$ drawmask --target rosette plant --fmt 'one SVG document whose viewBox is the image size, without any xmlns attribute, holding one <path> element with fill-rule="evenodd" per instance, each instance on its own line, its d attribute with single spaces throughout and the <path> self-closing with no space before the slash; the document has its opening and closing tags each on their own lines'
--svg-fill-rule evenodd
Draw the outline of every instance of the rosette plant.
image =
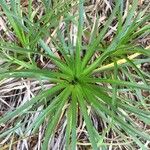
<svg viewBox="0 0 150 150">
<path fill-rule="evenodd" d="M 44 12 L 40 17 L 38 10 L 32 10 L 32 0 L 28 0 L 28 13 L 25 13 L 19 0 L 10 0 L 9 4 L 5 0 L 1 0 L 0 3 L 2 10 L 0 14 L 7 17 L 8 27 L 15 36 L 15 41 L 8 41 L 2 38 L 0 44 L 1 59 L 5 61 L 4 66 L 8 67 L 1 69 L 0 79 L 13 78 L 25 78 L 29 80 L 31 78 L 52 83 L 52 87 L 48 89 L 41 89 L 37 95 L 29 100 L 25 103 L 4 114 L 0 117 L 0 123 L 1 127 L 9 122 L 13 122 L 12 126 L 1 131 L 0 136 L 1 141 L 9 135 L 17 134 L 18 128 L 24 128 L 23 138 L 29 131 L 31 136 L 39 132 L 39 127 L 44 125 L 44 134 L 41 140 L 41 146 L 42 150 L 50 149 L 50 144 L 57 131 L 66 121 L 64 136 L 64 145 L 61 149 L 70 149 L 75 150 L 80 144 L 87 145 L 85 143 L 80 142 L 79 135 L 80 115 L 85 125 L 84 129 L 86 130 L 85 136 L 87 137 L 86 141 L 88 146 L 94 150 L 101 149 L 107 149 L 110 143 L 106 140 L 111 131 L 121 138 L 128 148 L 139 147 L 143 149 L 149 148 L 147 142 L 150 141 L 150 134 L 144 127 L 139 126 L 138 122 L 142 122 L 147 127 L 150 123 L 150 112 L 149 97 L 144 97 L 142 94 L 143 91 L 150 91 L 150 75 L 146 72 L 140 69 L 141 64 L 149 61 L 150 51 L 149 47 L 140 46 L 136 40 L 150 33 L 150 24 L 149 26 L 150 15 L 146 13 L 146 9 L 136 14 L 138 4 L 138 0 L 133 0 L 128 9 L 127 17 L 123 19 L 125 3 L 123 0 L 116 0 L 113 5 L 113 9 L 104 23 L 100 25 L 98 23 L 100 17 L 98 13 L 96 20 L 92 26 L 90 32 L 86 25 L 87 16 L 85 10 L 86 1 L 80 0 L 76 2 L 68 1 L 59 1 L 51 3 L 51 1 L 43 1 Z M 36 57 L 43 57 L 50 61 L 53 66 L 53 69 L 45 69 L 37 65 Z M 31 116 L 42 105 L 43 107 L 34 120 L 30 120 L 30 124 L 27 126 L 27 121 L 24 120 L 25 116 Z M 116 30 L 112 32 L 111 39 L 107 42 L 105 37 L 113 23 L 117 26 Z M 71 27 L 75 26 L 77 33 L 71 36 Z M 94 122 L 93 115 L 100 120 L 97 126 Z M 75 11 L 78 6 L 79 10 L 74 14 L 71 13 L 74 8 Z M 135 100 L 129 96 L 130 94 L 136 96 Z M 103 122 L 107 127 L 99 127 Z M 50 44 L 45 42 L 49 38 Z M 54 32 L 54 36 L 50 33 Z M 146 57 L 138 57 L 142 55 Z M 98 128 L 102 128 L 100 131 Z M 40 18 L 37 17 L 39 14 Z"/>
</svg>

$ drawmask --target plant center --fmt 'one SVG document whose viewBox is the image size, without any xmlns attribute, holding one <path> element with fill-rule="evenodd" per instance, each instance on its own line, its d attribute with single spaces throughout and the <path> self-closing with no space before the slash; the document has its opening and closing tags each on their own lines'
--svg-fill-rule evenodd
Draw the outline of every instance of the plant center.
<svg viewBox="0 0 150 150">
<path fill-rule="evenodd" d="M 79 81 L 77 77 L 75 76 L 71 82 L 72 85 L 76 85 L 78 82 Z"/>
</svg>

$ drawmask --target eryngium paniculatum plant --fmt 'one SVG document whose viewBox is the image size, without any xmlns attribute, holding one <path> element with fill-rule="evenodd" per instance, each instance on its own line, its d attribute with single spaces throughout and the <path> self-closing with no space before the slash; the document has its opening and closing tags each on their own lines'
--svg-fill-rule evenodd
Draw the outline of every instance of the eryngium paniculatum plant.
<svg viewBox="0 0 150 150">
<path fill-rule="evenodd" d="M 43 90 L 37 95 L 22 105 L 1 116 L 0 120 L 0 124 L 4 125 L 10 120 L 14 122 L 11 128 L 1 132 L 0 137 L 2 139 L 10 134 L 15 134 L 18 128 L 25 127 L 24 136 L 30 131 L 30 135 L 37 133 L 40 126 L 45 126 L 45 130 L 41 146 L 43 150 L 47 150 L 49 143 L 54 136 L 58 125 L 63 123 L 62 118 L 67 122 L 64 133 L 65 137 L 64 149 L 75 150 L 78 142 L 77 134 L 77 130 L 79 122 L 78 116 L 82 116 L 86 126 L 87 136 L 91 145 L 92 149 L 96 150 L 100 148 L 107 149 L 106 138 L 110 130 L 114 132 L 119 136 L 124 138 L 124 142 L 131 143 L 132 147 L 136 143 L 141 149 L 146 149 L 146 142 L 150 140 L 150 135 L 143 130 L 134 119 L 137 118 L 146 125 L 150 125 L 150 115 L 148 99 L 142 97 L 143 102 L 138 98 L 144 90 L 150 90 L 149 82 L 150 76 L 139 68 L 141 62 L 147 59 L 133 59 L 141 55 L 150 56 L 150 50 L 137 45 L 135 41 L 140 37 L 149 34 L 150 30 L 149 23 L 150 15 L 145 15 L 145 11 L 141 11 L 139 14 L 135 14 L 139 0 L 134 0 L 129 8 L 127 16 L 123 21 L 124 9 L 124 0 L 119 0 L 114 3 L 114 7 L 104 25 L 100 29 L 97 23 L 93 24 L 93 28 L 89 36 L 88 42 L 84 42 L 85 33 L 87 32 L 85 25 L 85 20 L 86 14 L 84 10 L 84 1 L 80 0 L 78 6 L 78 15 L 72 16 L 69 12 L 70 6 L 63 8 L 63 3 L 58 12 L 53 10 L 57 8 L 46 7 L 44 15 L 38 22 L 28 17 L 24 17 L 20 7 L 16 4 L 20 1 L 12 1 L 8 6 L 5 0 L 1 0 L 0 3 L 4 13 L 6 15 L 14 34 L 19 42 L 13 43 L 7 43 L 3 40 L 1 40 L 0 50 L 3 58 L 5 57 L 6 64 L 11 62 L 10 68 L 2 72 L 0 78 L 32 78 L 40 80 L 46 80 L 54 84 L 52 88 Z M 44 69 L 37 67 L 35 57 L 41 55 L 51 61 L 55 68 L 51 69 Z M 44 106 L 34 121 L 31 121 L 30 126 L 26 127 L 23 120 L 25 116 L 32 114 L 40 105 Z M 117 30 L 113 34 L 113 38 L 109 43 L 105 42 L 104 36 L 109 30 L 112 22 L 116 22 L 117 26 Z M 92 114 L 94 114 L 104 122 L 108 126 L 100 132 L 92 119 Z M 47 45 L 44 39 L 48 37 L 48 32 L 50 28 L 56 30 L 55 36 L 50 36 L 52 45 Z M 70 26 L 77 26 L 77 34 L 72 38 L 70 35 Z M 138 100 L 131 99 L 126 93 L 136 95 Z M 60 29 L 60 24 L 58 20 L 63 16 L 61 19 L 64 25 L 64 29 Z M 130 142 L 125 138 L 126 136 L 130 138 Z M 97 15 L 97 21 L 101 17 Z M 18 70 L 15 69 L 21 66 Z"/>
</svg>

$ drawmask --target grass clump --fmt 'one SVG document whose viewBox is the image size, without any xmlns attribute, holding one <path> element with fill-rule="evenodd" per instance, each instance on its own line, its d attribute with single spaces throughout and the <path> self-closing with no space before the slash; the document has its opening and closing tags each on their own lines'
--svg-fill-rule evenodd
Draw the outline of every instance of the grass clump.
<svg viewBox="0 0 150 150">
<path fill-rule="evenodd" d="M 0 78 L 4 80 L 7 78 L 34 78 L 41 82 L 47 81 L 51 83 L 52 87 L 47 89 L 43 88 L 37 95 L 19 106 L 5 113 L 0 119 L 0 123 L 2 127 L 11 122 L 10 128 L 1 130 L 0 139 L 4 139 L 9 136 L 10 143 L 3 147 L 11 146 L 16 143 L 13 138 L 19 139 L 39 133 L 42 126 L 42 138 L 40 141 L 40 147 L 44 150 L 52 148 L 52 142 L 55 138 L 60 128 L 64 128 L 62 146 L 60 149 L 70 149 L 74 150 L 78 147 L 87 145 L 95 150 L 103 148 L 106 150 L 111 143 L 108 138 L 119 137 L 119 141 L 116 145 L 119 146 L 123 143 L 124 148 L 137 148 L 148 149 L 147 143 L 150 139 L 150 133 L 145 131 L 144 126 L 139 126 L 138 122 L 142 123 L 146 126 L 150 125 L 149 97 L 144 97 L 142 92 L 150 90 L 149 81 L 150 83 L 150 77 L 148 73 L 143 71 L 139 68 L 140 64 L 148 61 L 150 54 L 150 49 L 140 46 L 135 42 L 139 38 L 150 33 L 149 23 L 150 15 L 145 15 L 146 9 L 135 15 L 138 4 L 138 0 L 133 0 L 129 8 L 127 16 L 123 19 L 125 13 L 123 0 L 116 0 L 109 16 L 101 27 L 98 23 L 100 16 L 97 12 L 94 24 L 91 23 L 88 29 L 87 24 L 88 16 L 85 8 L 87 4 L 82 0 L 76 1 L 59 1 L 51 3 L 51 1 L 44 1 L 40 3 L 43 13 L 41 16 L 39 9 L 33 9 L 33 2 L 28 0 L 28 14 L 22 7 L 20 0 L 12 1 L 8 4 L 5 0 L 1 0 L 0 4 L 3 10 L 1 15 L 7 17 L 9 30 L 13 32 L 13 40 L 0 39 L 0 56 L 4 63 L 2 63 Z M 49 62 L 53 67 L 45 69 L 38 65 L 37 59 L 41 59 Z M 112 39 L 107 43 L 106 36 L 115 22 L 116 30 L 111 32 Z M 79 137 L 82 132 L 81 130 L 85 130 L 86 143 L 80 141 Z M 30 121 L 30 117 L 36 113 L 36 118 Z M 80 121 L 83 122 L 83 129 L 79 128 Z M 146 56 L 143 59 L 135 58 L 141 55 Z M 71 13 L 78 8 L 77 13 L 73 14 Z M 95 124 L 94 116 L 98 119 Z M 99 120 L 104 127 L 100 127 Z M 40 112 L 37 111 L 40 106 Z M 136 100 L 131 97 L 135 96 Z"/>
</svg>

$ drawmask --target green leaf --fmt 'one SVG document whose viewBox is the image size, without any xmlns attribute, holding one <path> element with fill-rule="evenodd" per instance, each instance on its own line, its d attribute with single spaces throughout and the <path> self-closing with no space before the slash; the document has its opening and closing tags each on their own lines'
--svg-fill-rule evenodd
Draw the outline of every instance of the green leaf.
<svg viewBox="0 0 150 150">
<path fill-rule="evenodd" d="M 78 29 L 77 40 L 76 47 L 75 62 L 76 73 L 75 73 L 78 78 L 79 72 L 80 74 L 80 69 L 82 69 L 78 66 L 81 64 L 81 57 L 82 43 L 82 35 L 83 31 L 84 17 L 84 8 L 83 3 L 84 5 L 84 0 L 79 0 L 79 16 Z"/>
<path fill-rule="evenodd" d="M 43 98 L 55 93 L 65 87 L 62 85 L 58 85 L 54 87 L 43 92 L 38 94 L 36 97 L 32 98 L 32 99 L 21 106 L 17 108 L 15 108 L 17 109 L 11 112 L 7 112 L 9 113 L 5 114 L 5 117 L 0 117 L 0 124 L 6 122 L 10 119 L 16 117 L 16 116 L 21 115 L 27 112 L 33 105 L 34 104 L 38 102 L 43 100 Z"/>
<path fill-rule="evenodd" d="M 27 44 L 27 40 L 25 36 L 24 31 L 21 27 L 20 24 L 17 23 L 21 21 L 17 18 L 16 17 L 16 21 L 12 15 L 13 14 L 15 13 L 13 12 L 17 13 L 17 17 L 20 12 L 21 14 L 20 10 L 19 13 L 17 9 L 20 7 L 17 8 L 16 3 L 15 1 L 11 1 L 11 6 L 13 7 L 11 7 L 14 11 L 15 12 L 11 11 L 10 10 L 6 2 L 7 1 L 1 0 L 0 3 L 0 4 L 2 7 L 2 8 L 11 24 L 19 40 L 21 41 L 22 45 L 26 46 Z M 20 6 L 20 2 L 18 5 Z"/>
<path fill-rule="evenodd" d="M 42 149 L 45 150 L 47 150 L 50 137 L 52 137 L 52 135 L 54 131 L 54 128 L 55 130 L 57 124 L 59 120 L 59 116 L 61 116 L 62 110 L 65 104 L 68 100 L 68 98 L 71 93 L 72 87 L 69 87 L 65 89 L 63 93 L 62 100 L 60 104 L 53 117 L 51 118 L 49 118 L 49 119 L 46 131 L 45 132 L 44 141 L 42 145 Z"/>
<path fill-rule="evenodd" d="M 104 26 L 104 27 L 101 31 L 96 39 L 91 43 L 90 44 L 86 54 L 83 60 L 82 64 L 82 68 L 84 69 L 87 63 L 94 53 L 95 51 L 95 49 L 99 43 L 100 43 L 107 31 L 114 18 L 116 13 L 118 10 L 121 3 L 121 1 L 117 0 L 116 0 L 116 4 L 115 7 L 111 13 L 111 14 L 108 19 Z"/>
<path fill-rule="evenodd" d="M 119 124 L 119 126 L 123 129 L 129 134 L 133 133 L 132 134 L 132 135 L 135 134 L 135 138 L 137 136 L 141 136 L 143 138 L 149 140 L 150 138 L 148 134 L 144 132 L 140 131 L 138 130 L 140 129 L 135 128 L 131 125 L 127 123 L 118 115 L 114 114 L 114 118 L 115 122 Z M 89 92 L 91 95 L 89 98 L 90 101 L 96 112 L 97 110 L 97 113 L 99 109 L 100 110 L 104 112 L 108 115 L 110 116 L 112 115 L 112 111 L 111 111 L 103 104 L 98 102 L 94 96 L 91 92 Z"/>
<path fill-rule="evenodd" d="M 66 150 L 70 148 L 70 138 L 72 126 L 73 125 L 72 122 L 72 116 L 71 112 L 72 106 L 71 108 L 72 104 L 71 107 L 70 105 L 66 113 L 67 114 L 66 119 L 67 117 L 67 124 L 65 138 L 65 148 Z M 75 139 L 76 141 L 76 138 Z"/>
<path fill-rule="evenodd" d="M 98 150 L 98 149 L 94 133 L 94 129 L 92 128 L 94 128 L 92 124 L 91 120 L 87 112 L 86 103 L 85 105 L 85 100 L 82 93 L 81 94 L 82 90 L 79 86 L 77 87 L 76 88 L 77 92 L 78 102 L 80 106 L 81 111 L 85 121 L 89 136 L 90 141 L 94 150 Z"/>
<path fill-rule="evenodd" d="M 130 83 L 132 82 L 117 80 L 113 79 L 109 79 L 95 78 L 85 78 L 83 79 L 89 83 L 107 83 L 116 85 L 121 86 L 125 86 L 129 88 L 137 88 L 141 89 L 150 90 L 150 87 L 144 84 Z"/>
<path fill-rule="evenodd" d="M 66 76 L 58 72 L 53 72 L 45 70 L 36 69 L 32 70 L 34 69 L 30 70 L 32 69 L 27 69 L 27 70 L 12 71 L 2 72 L 4 73 L 0 74 L 0 78 L 11 77 L 20 78 L 25 77 L 32 78 L 36 78 L 46 80 L 50 80 L 52 82 L 62 82 L 64 81 L 59 78 L 63 78 L 66 79 Z"/>
<path fill-rule="evenodd" d="M 60 105 L 62 99 L 64 95 L 65 90 L 64 90 L 62 91 L 61 91 L 59 95 L 53 99 L 51 101 L 49 105 L 48 105 L 46 109 L 44 109 L 34 122 L 32 124 L 29 128 L 30 130 L 33 129 L 33 133 L 35 133 L 39 126 L 43 123 L 44 119 L 46 119 L 48 115 L 55 113 L 55 112 Z"/>
<path fill-rule="evenodd" d="M 72 150 L 76 150 L 76 144 L 77 140 L 76 131 L 77 117 L 77 99 L 76 95 L 77 97 L 76 93 L 75 88 L 72 92 L 72 100 L 71 104 L 72 110 L 71 108 L 72 112 L 71 110 L 72 118 L 72 127 L 71 125 L 72 130 L 70 131 L 72 131 L 71 138 L 71 148 Z"/>
</svg>

